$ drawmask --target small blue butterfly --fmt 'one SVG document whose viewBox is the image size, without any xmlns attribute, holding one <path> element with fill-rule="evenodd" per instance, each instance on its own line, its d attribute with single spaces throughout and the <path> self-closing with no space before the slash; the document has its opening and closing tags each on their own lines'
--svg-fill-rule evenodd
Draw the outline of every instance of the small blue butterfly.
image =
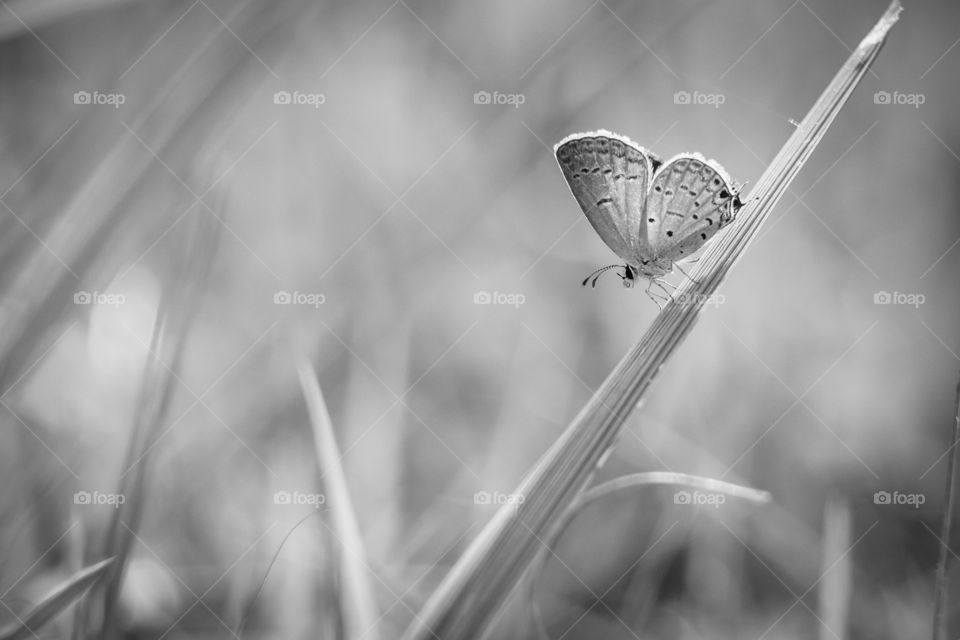
<svg viewBox="0 0 960 640">
<path fill-rule="evenodd" d="M 562 172 L 576 200 L 601 239 L 624 261 L 622 280 L 625 287 L 632 287 L 638 277 L 649 279 L 647 294 L 654 283 L 663 288 L 660 278 L 672 272 L 675 263 L 693 255 L 719 230 L 731 222 L 742 205 L 739 196 L 740 186 L 733 182 L 719 164 L 698 154 L 680 154 L 666 161 L 623 136 L 602 130 L 594 132 L 572 134 L 553 147 Z M 598 269 L 584 280 L 584 286 L 593 277 L 593 287 L 603 272 L 622 266 L 617 264 Z"/>
</svg>

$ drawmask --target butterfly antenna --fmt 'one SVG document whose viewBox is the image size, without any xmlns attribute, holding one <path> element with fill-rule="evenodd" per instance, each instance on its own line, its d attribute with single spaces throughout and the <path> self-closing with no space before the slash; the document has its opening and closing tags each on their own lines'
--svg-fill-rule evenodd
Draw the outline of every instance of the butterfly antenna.
<svg viewBox="0 0 960 640">
<path fill-rule="evenodd" d="M 586 286 L 589 281 L 593 279 L 592 287 L 595 288 L 598 278 L 605 272 L 610 269 L 619 267 L 622 265 L 609 265 L 598 269 L 593 272 L 584 279 L 581 286 Z"/>
</svg>

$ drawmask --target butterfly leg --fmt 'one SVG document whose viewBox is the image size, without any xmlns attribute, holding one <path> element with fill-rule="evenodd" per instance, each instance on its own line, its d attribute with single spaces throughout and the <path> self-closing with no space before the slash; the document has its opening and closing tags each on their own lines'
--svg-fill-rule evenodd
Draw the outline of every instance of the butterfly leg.
<svg viewBox="0 0 960 640">
<path fill-rule="evenodd" d="M 663 289 L 662 283 L 654 279 L 648 280 L 648 285 L 645 292 L 649 298 L 655 302 L 661 311 L 664 307 L 664 303 L 668 302 L 670 298 L 669 296 L 655 295 L 651 288 L 652 288 L 655 283 Z"/>
<path fill-rule="evenodd" d="M 674 266 L 687 278 L 693 281 L 694 283 L 699 285 L 700 283 L 691 276 L 681 267 L 679 263 L 675 263 Z M 699 260 L 699 258 L 696 259 Z"/>
<path fill-rule="evenodd" d="M 672 297 L 673 292 L 668 289 L 666 285 L 668 285 L 673 288 L 674 292 L 676 290 L 675 286 L 668 282 L 660 279 L 654 279 L 651 284 L 656 284 L 663 291 L 665 295 L 665 300 L 669 301 Z"/>
</svg>

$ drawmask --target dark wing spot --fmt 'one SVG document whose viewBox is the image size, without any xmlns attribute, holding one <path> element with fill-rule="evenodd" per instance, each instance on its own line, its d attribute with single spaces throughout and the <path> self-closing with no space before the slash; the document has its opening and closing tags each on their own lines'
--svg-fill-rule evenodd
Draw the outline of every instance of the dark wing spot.
<svg viewBox="0 0 960 640">
<path fill-rule="evenodd" d="M 662 190 L 662 188 L 658 185 L 654 187 L 654 188 L 656 192 L 661 192 Z"/>
<path fill-rule="evenodd" d="M 651 217 L 649 219 L 648 217 L 648 222 L 653 223 L 655 222 L 655 218 Z"/>
<path fill-rule="evenodd" d="M 607 169 L 602 172 L 606 175 L 612 174 L 611 173 L 614 171 L 611 169 Z"/>
<path fill-rule="evenodd" d="M 716 177 L 713 181 L 713 183 L 716 187 L 717 186 L 720 184 L 720 180 L 717 178 Z"/>
<path fill-rule="evenodd" d="M 724 189 L 719 194 L 722 199 L 726 199 L 730 196 L 729 192 L 725 189 Z"/>
<path fill-rule="evenodd" d="M 668 190 L 665 191 L 665 195 L 669 196 L 673 194 L 673 191 L 668 189 Z"/>
<path fill-rule="evenodd" d="M 706 220 L 710 226 L 711 224 L 712 226 L 713 222 L 711 218 L 706 218 Z"/>
<path fill-rule="evenodd" d="M 693 214 L 692 217 L 694 220 L 698 220 L 699 218 L 700 217 L 696 214 Z"/>
<path fill-rule="evenodd" d="M 706 241 L 707 237 L 706 233 L 701 233 L 701 238 Z"/>
<path fill-rule="evenodd" d="M 666 234 L 668 237 L 672 237 L 674 234 L 674 232 L 670 230 L 669 229 L 666 233 Z"/>
<path fill-rule="evenodd" d="M 598 206 L 605 204 L 613 203 L 612 202 L 612 198 L 608 197 L 604 198 L 602 198 L 597 201 L 596 204 Z"/>
<path fill-rule="evenodd" d="M 697 201 L 695 201 L 694 204 L 694 206 L 699 207 L 700 205 L 701 204 Z M 691 194 L 692 195 L 694 195 L 692 191 Z"/>
</svg>

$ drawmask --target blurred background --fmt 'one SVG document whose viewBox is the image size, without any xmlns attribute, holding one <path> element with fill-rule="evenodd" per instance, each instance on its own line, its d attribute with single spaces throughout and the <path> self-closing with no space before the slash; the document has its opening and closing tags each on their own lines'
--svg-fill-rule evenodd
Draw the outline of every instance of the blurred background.
<svg viewBox="0 0 960 640">
<path fill-rule="evenodd" d="M 0 3 L 0 372 L 0 623 L 10 622 L 76 570 L 101 558 L 123 480 L 143 473 L 142 511 L 120 595 L 117 626 L 130 638 L 232 638 L 246 614 L 246 638 L 336 638 L 331 616 L 338 587 L 332 570 L 308 419 L 297 377 L 297 357 L 313 362 L 332 417 L 376 595 L 382 637 L 396 637 L 496 507 L 564 428 L 659 311 L 651 299 L 609 277 L 592 290 L 579 284 L 591 270 L 617 260 L 585 221 L 554 160 L 552 144 L 570 133 L 609 128 L 667 157 L 692 150 L 716 159 L 748 190 L 886 5 L 883 0 L 707 1 L 420 2 L 6 0 Z M 579 514 L 535 584 L 517 594 L 494 637 L 535 638 L 534 606 L 550 638 L 929 638 L 944 482 L 960 356 L 957 268 L 960 264 L 958 84 L 960 4 L 910 1 L 886 47 L 714 302 L 631 419 L 600 480 L 654 469 L 699 474 L 771 491 L 772 505 L 691 508 L 660 488 L 617 494 Z M 157 426 L 147 457 L 126 460 L 138 423 L 153 415 Z M 40 637 L 68 637 L 73 618 L 66 614 Z M 145 400 L 159 383 L 162 410 Z"/>
</svg>

